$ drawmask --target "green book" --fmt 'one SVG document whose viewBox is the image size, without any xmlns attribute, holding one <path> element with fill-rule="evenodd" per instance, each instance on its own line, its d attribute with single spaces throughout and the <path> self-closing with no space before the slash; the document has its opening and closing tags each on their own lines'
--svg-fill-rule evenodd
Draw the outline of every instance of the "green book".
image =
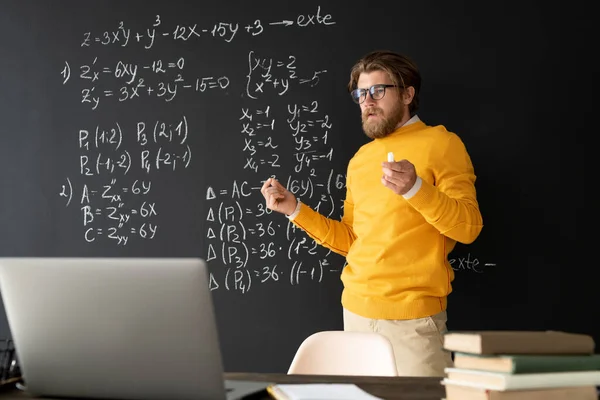
<svg viewBox="0 0 600 400">
<path fill-rule="evenodd" d="M 481 370 L 507 373 L 513 374 L 553 372 L 584 371 L 600 370 L 600 354 L 577 355 L 545 355 L 541 354 L 489 355 L 484 355 L 467 353 L 455 352 L 454 357 L 454 367 L 462 369 Z"/>
</svg>

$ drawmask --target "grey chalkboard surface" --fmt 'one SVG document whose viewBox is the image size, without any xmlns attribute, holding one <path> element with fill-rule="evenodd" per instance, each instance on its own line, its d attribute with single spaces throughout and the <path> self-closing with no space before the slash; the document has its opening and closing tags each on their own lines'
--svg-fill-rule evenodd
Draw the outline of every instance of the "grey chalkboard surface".
<svg viewBox="0 0 600 400">
<path fill-rule="evenodd" d="M 218 2 L 188 1 L 0 1 L 0 173 L 2 180 L 0 211 L 0 256 L 201 256 L 209 262 L 226 370 L 232 371 L 284 372 L 301 340 L 315 331 L 342 328 L 339 275 L 345 259 L 321 248 L 281 216 L 266 211 L 259 190 L 263 179 L 275 175 L 306 203 L 338 219 L 345 190 L 345 167 L 352 154 L 367 140 L 361 130 L 359 113 L 345 89 L 352 63 L 371 49 L 385 48 L 407 53 L 420 65 L 424 79 L 420 118 L 430 125 L 442 124 L 463 138 L 475 164 L 478 194 L 485 226 L 479 239 L 470 246 L 458 246 L 450 256 L 457 275 L 449 302 L 450 329 L 562 329 L 589 333 L 600 339 L 587 305 L 594 301 L 593 282 L 582 278 L 577 227 L 583 212 L 583 174 L 583 151 L 577 139 L 582 120 L 556 122 L 561 105 L 556 92 L 556 46 L 562 34 L 556 27 L 561 9 L 530 5 L 470 1 L 448 2 L 300 2 L 222 0 Z M 4 318 L 3 337 L 11 334 Z M 568 57 L 569 48 L 560 49 Z"/>
</svg>

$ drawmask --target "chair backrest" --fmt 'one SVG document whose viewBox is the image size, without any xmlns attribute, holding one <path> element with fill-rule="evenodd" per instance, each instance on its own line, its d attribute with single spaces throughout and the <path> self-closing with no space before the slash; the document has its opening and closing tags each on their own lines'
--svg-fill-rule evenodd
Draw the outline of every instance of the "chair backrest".
<svg viewBox="0 0 600 400">
<path fill-rule="evenodd" d="M 313 334 L 306 338 L 299 347 L 288 370 L 288 374 L 340 375 L 389 376 L 398 376 L 392 345 L 386 337 L 377 333 L 341 331 L 322 331 Z"/>
</svg>

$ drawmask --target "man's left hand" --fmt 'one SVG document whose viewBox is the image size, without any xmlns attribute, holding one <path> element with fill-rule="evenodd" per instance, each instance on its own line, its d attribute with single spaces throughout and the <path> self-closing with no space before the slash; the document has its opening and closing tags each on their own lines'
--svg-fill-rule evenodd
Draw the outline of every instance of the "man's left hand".
<svg viewBox="0 0 600 400">
<path fill-rule="evenodd" d="M 417 177 L 415 168 L 413 164 L 407 160 L 402 160 L 394 162 L 382 162 L 383 175 L 381 180 L 383 185 L 387 187 L 397 194 L 402 195 L 408 192 L 415 184 Z"/>
</svg>

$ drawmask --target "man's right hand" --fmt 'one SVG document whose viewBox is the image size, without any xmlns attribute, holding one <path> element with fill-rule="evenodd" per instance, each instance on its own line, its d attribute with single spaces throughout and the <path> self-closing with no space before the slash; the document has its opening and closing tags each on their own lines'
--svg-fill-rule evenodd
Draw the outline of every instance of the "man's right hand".
<svg viewBox="0 0 600 400">
<path fill-rule="evenodd" d="M 270 178 L 265 181 L 261 189 L 261 192 L 266 202 L 266 206 L 270 209 L 290 216 L 295 210 L 297 205 L 296 197 L 290 192 L 274 178 Z"/>
</svg>

